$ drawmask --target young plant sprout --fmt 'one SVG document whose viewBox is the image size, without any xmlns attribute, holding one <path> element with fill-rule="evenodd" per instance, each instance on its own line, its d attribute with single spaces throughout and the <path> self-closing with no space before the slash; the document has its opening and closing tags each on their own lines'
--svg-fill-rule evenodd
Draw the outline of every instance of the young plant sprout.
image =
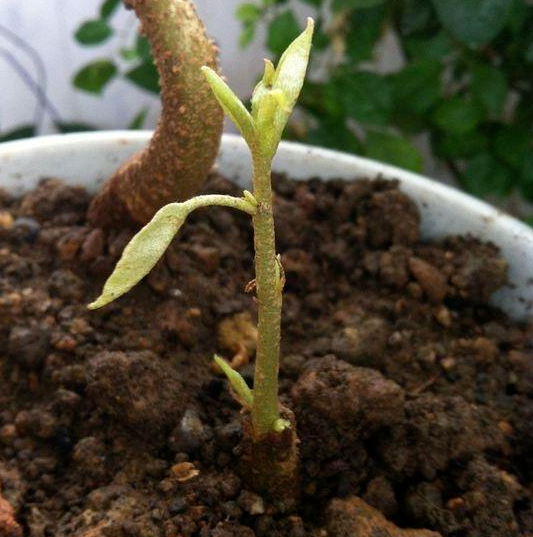
<svg viewBox="0 0 533 537">
<path fill-rule="evenodd" d="M 282 298 L 284 275 L 280 257 L 276 252 L 271 177 L 271 164 L 285 127 L 302 88 L 309 59 L 314 23 L 309 18 L 305 31 L 291 43 L 282 56 L 276 69 L 270 60 L 265 60 L 264 76 L 253 92 L 251 113 L 214 70 L 206 66 L 201 69 L 219 103 L 241 132 L 251 151 L 253 162 L 253 194 L 245 190 L 242 197 L 223 195 L 202 195 L 180 203 L 172 203 L 159 210 L 153 218 L 128 244 L 114 271 L 105 284 L 102 295 L 88 307 L 94 309 L 104 306 L 124 294 L 146 276 L 159 260 L 190 213 L 197 208 L 214 205 L 224 206 L 244 211 L 252 217 L 254 231 L 255 275 L 258 310 L 258 336 L 253 390 L 249 388 L 241 375 L 216 355 L 215 360 L 227 377 L 235 396 L 243 407 L 242 467 L 249 486 L 270 496 L 285 497 L 294 494 L 297 483 L 297 440 L 294 417 L 288 409 L 281 407 L 278 398 L 278 379 Z"/>
</svg>

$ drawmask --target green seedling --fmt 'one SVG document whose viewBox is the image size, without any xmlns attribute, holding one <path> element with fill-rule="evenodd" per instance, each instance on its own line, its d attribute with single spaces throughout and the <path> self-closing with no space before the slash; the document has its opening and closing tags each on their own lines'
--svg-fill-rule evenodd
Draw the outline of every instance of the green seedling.
<svg viewBox="0 0 533 537">
<path fill-rule="evenodd" d="M 255 274 L 258 310 L 258 336 L 253 390 L 248 387 L 242 376 L 218 356 L 215 360 L 227 377 L 236 398 L 244 406 L 243 420 L 242 467 L 249 484 L 257 490 L 277 497 L 293 494 L 297 481 L 297 439 L 294 420 L 289 410 L 281 408 L 278 398 L 278 379 L 282 298 L 284 275 L 280 257 L 276 254 L 271 177 L 271 165 L 285 127 L 297 100 L 304 82 L 311 46 L 314 24 L 309 18 L 306 30 L 292 42 L 281 57 L 277 68 L 266 59 L 263 78 L 253 91 L 251 113 L 214 70 L 204 65 L 202 70 L 218 102 L 240 131 L 251 151 L 253 163 L 253 193 L 245 191 L 242 197 L 222 195 L 202 195 L 180 203 L 172 203 L 160 209 L 154 217 L 128 244 L 114 271 L 107 281 L 100 297 L 88 307 L 95 309 L 104 306 L 127 292 L 148 274 L 162 256 L 189 214 L 197 208 L 214 205 L 225 206 L 243 211 L 252 217 L 254 232 Z"/>
</svg>

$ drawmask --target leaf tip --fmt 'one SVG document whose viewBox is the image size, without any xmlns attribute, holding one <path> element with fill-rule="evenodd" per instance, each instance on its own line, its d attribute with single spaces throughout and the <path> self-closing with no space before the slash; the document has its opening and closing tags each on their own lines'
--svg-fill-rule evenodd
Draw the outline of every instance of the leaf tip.
<svg viewBox="0 0 533 537">
<path fill-rule="evenodd" d="M 94 301 L 87 305 L 88 310 L 95 310 L 100 308 L 106 305 L 111 301 L 110 299 L 106 299 L 106 295 L 102 295 L 99 297 Z"/>
</svg>

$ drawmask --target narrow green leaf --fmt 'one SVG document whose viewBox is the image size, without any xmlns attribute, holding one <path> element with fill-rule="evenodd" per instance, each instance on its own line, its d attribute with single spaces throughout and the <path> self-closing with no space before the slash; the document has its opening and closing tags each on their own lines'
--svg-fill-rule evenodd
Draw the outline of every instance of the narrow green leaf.
<svg viewBox="0 0 533 537">
<path fill-rule="evenodd" d="M 371 158 L 410 170 L 416 172 L 421 172 L 423 167 L 423 163 L 421 154 L 413 144 L 406 139 L 399 136 L 375 132 L 372 131 L 368 133 L 366 143 L 366 155 Z"/>
<path fill-rule="evenodd" d="M 226 376 L 239 403 L 246 408 L 251 408 L 253 403 L 253 394 L 243 377 L 238 372 L 231 368 L 229 364 L 223 359 L 216 355 L 214 357 L 215 363 L 220 367 Z"/>
<path fill-rule="evenodd" d="M 471 46 L 481 46 L 491 41 L 504 27 L 511 12 L 512 2 L 508 0 L 431 0 L 444 27 L 459 40 Z"/>
<path fill-rule="evenodd" d="M 145 61 L 125 74 L 125 77 L 139 87 L 153 94 L 158 94 L 160 90 L 159 81 L 159 76 L 155 65 L 150 61 Z"/>
<path fill-rule="evenodd" d="M 99 95 L 101 94 L 106 85 L 117 75 L 117 68 L 114 63 L 109 60 L 97 60 L 85 66 L 76 73 L 73 82 L 74 86 L 87 92 Z"/>
<path fill-rule="evenodd" d="M 108 19 L 116 10 L 120 4 L 122 0 L 105 0 L 101 6 L 100 10 L 100 14 L 103 19 Z"/>
<path fill-rule="evenodd" d="M 89 305 L 89 309 L 96 309 L 104 306 L 115 300 L 127 292 L 146 276 L 152 269 L 163 255 L 165 251 L 183 224 L 190 211 L 181 204 L 172 203 L 159 210 L 150 222 L 135 235 L 126 247 L 120 259 L 113 272 L 106 282 L 102 292 L 98 299 Z"/>
<path fill-rule="evenodd" d="M 227 115 L 238 128 L 248 144 L 253 144 L 255 140 L 255 130 L 252 117 L 241 101 L 217 73 L 205 65 L 202 69 L 207 81 L 211 87 L 215 96 Z"/>
<path fill-rule="evenodd" d="M 74 34 L 75 38 L 80 44 L 87 45 L 96 45 L 104 42 L 112 35 L 113 31 L 106 21 L 101 19 L 91 20 L 82 23 L 81 25 Z"/>
<path fill-rule="evenodd" d="M 129 123 L 128 129 L 133 130 L 137 130 L 142 129 L 143 126 L 147 115 L 149 110 L 148 107 L 144 107 L 133 119 L 130 124 Z"/>
</svg>

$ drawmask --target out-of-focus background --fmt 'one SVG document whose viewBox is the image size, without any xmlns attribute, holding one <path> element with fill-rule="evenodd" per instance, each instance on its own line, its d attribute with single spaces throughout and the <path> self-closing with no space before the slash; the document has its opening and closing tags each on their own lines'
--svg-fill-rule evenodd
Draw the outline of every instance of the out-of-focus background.
<svg viewBox="0 0 533 537">
<path fill-rule="evenodd" d="M 318 23 L 309 78 L 301 97 L 299 109 L 286 137 L 364 155 L 460 185 L 469 192 L 496 202 L 525 218 L 529 210 L 522 200 L 533 201 L 533 1 L 523 0 L 195 0 L 210 35 L 219 41 L 223 71 L 239 95 L 246 99 L 256 81 L 265 55 L 275 58 L 304 26 L 305 18 L 311 14 Z M 124 9 L 121 0 L 1 0 L 0 5 L 0 141 L 49 133 L 92 129 L 153 128 L 159 112 L 157 78 L 146 42 L 136 36 L 137 23 L 133 13 Z"/>
</svg>

